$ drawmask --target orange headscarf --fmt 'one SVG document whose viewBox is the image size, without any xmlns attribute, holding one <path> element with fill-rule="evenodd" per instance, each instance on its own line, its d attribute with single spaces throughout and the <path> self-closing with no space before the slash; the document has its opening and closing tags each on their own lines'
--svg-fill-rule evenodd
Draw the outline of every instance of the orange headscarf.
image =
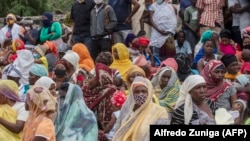
<svg viewBox="0 0 250 141">
<path fill-rule="evenodd" d="M 78 54 L 80 58 L 79 63 L 79 67 L 84 69 L 89 72 L 91 70 L 94 68 L 94 62 L 89 52 L 87 47 L 84 44 L 80 43 L 76 43 L 72 48 L 72 50 Z"/>
<path fill-rule="evenodd" d="M 47 41 L 43 44 L 48 47 L 49 50 L 50 48 L 51 53 L 56 56 L 57 56 L 58 49 L 56 45 L 51 41 Z"/>
</svg>

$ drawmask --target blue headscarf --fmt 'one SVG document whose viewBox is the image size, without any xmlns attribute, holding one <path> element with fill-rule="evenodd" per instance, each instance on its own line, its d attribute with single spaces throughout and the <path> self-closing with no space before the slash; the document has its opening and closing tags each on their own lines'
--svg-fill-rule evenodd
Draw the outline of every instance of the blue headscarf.
<svg viewBox="0 0 250 141">
<path fill-rule="evenodd" d="M 44 16 L 48 19 L 44 19 L 43 22 L 43 26 L 45 27 L 49 27 L 53 22 L 53 15 L 52 14 L 48 12 L 44 12 L 43 15 Z"/>
<path fill-rule="evenodd" d="M 87 106 L 83 98 L 83 94 L 81 89 L 78 85 L 70 83 L 64 83 L 61 87 L 62 92 L 63 91 L 67 91 L 65 98 L 63 98 L 59 97 L 58 102 L 58 109 L 56 117 L 54 122 L 56 130 L 56 140 L 65 141 L 76 140 L 76 139 L 80 141 L 97 141 L 98 135 L 98 129 L 97 122 L 96 118 L 94 114 Z"/>
<path fill-rule="evenodd" d="M 48 76 L 48 71 L 45 67 L 44 65 L 38 64 L 36 63 L 32 65 L 30 69 L 30 72 L 35 75 L 38 76 L 42 77 L 43 76 Z"/>
</svg>

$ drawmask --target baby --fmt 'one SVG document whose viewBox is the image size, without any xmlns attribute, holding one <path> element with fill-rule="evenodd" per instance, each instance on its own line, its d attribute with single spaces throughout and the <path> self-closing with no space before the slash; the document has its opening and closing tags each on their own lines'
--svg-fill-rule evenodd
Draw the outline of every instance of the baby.
<svg viewBox="0 0 250 141">
<path fill-rule="evenodd" d="M 247 103 L 246 101 L 241 99 L 236 99 L 238 100 L 235 100 L 232 106 L 232 109 L 228 111 L 232 116 L 234 119 L 236 125 L 238 125 L 243 124 L 244 116 L 246 115 Z"/>
</svg>

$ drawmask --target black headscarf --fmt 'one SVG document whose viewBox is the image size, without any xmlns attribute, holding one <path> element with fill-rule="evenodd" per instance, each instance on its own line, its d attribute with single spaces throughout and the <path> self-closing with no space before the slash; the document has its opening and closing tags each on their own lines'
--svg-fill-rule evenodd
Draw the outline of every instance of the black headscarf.
<svg viewBox="0 0 250 141">
<path fill-rule="evenodd" d="M 192 74 L 190 63 L 189 57 L 185 54 L 183 53 L 179 53 L 174 56 L 176 57 L 174 57 L 178 65 L 178 67 L 177 74 L 180 82 L 183 82 L 186 78 L 187 77 Z"/>
</svg>

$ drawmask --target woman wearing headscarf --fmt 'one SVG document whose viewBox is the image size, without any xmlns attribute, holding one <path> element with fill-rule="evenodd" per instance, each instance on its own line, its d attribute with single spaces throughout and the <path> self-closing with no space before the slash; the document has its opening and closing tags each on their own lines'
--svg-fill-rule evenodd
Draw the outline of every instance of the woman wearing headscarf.
<svg viewBox="0 0 250 141">
<path fill-rule="evenodd" d="M 207 90 L 206 97 L 210 99 L 215 102 L 218 106 L 220 108 L 224 108 L 228 110 L 230 110 L 234 101 L 237 99 L 236 90 L 233 86 L 232 84 L 225 80 L 224 81 L 224 76 L 226 72 L 226 69 L 224 65 L 221 61 L 213 60 L 212 60 L 207 63 L 206 64 L 204 68 L 201 72 L 201 76 L 203 76 L 207 84 Z"/>
<path fill-rule="evenodd" d="M 116 128 L 115 134 L 113 138 L 114 141 L 125 141 L 129 140 L 138 141 L 145 141 L 149 140 L 149 129 L 150 125 L 154 124 L 155 125 L 165 124 L 165 125 L 169 124 L 168 114 L 166 110 L 162 107 L 158 105 L 153 103 L 152 99 L 153 91 L 153 87 L 151 83 L 148 79 L 139 76 L 134 79 L 134 80 L 130 88 L 131 93 L 128 97 L 121 110 L 120 115 L 115 125 L 115 130 Z"/>
<path fill-rule="evenodd" d="M 146 78 L 146 75 L 144 70 L 138 66 L 136 65 L 132 65 L 130 69 L 128 70 L 126 80 L 126 89 L 127 87 L 126 94 L 129 95 L 130 93 L 130 89 L 129 89 L 132 83 L 137 76 L 140 76 Z M 157 96 L 154 94 L 153 95 L 152 99 L 154 103 L 159 104 L 159 100 Z"/>
<path fill-rule="evenodd" d="M 51 95 L 57 99 L 56 88 L 56 84 L 54 80 L 47 76 L 43 76 L 39 78 L 35 83 L 35 85 L 37 85 L 42 86 L 46 88 L 50 91 Z"/>
<path fill-rule="evenodd" d="M 34 63 L 30 69 L 29 83 L 30 85 L 34 85 L 37 80 L 41 77 L 44 76 L 48 76 L 48 72 L 46 68 L 45 69 L 44 65 L 38 64 L 35 63 L 35 65 Z"/>
<path fill-rule="evenodd" d="M 104 129 L 105 127 L 111 119 L 112 112 L 113 110 L 110 101 L 116 89 L 115 85 L 113 84 L 112 71 L 109 67 L 103 64 L 99 63 L 95 65 L 95 77 L 84 83 L 82 88 L 83 92 L 83 96 L 87 106 L 95 113 L 97 114 L 97 118 L 99 123 L 100 123 L 100 129 L 102 128 Z"/>
<path fill-rule="evenodd" d="M 215 123 L 214 117 L 215 111 L 217 108 L 216 103 L 209 99 L 205 99 L 205 96 L 207 91 L 206 86 L 206 82 L 202 76 L 198 75 L 190 75 L 192 76 L 188 76 L 181 86 L 180 90 L 179 97 L 176 103 L 175 110 L 172 116 L 171 123 L 172 124 L 177 125 L 175 124 L 181 125 L 185 124 L 186 125 L 214 125 Z"/>
<path fill-rule="evenodd" d="M 57 46 L 58 46 L 63 42 L 61 38 L 62 34 L 62 30 L 61 25 L 59 22 L 54 22 L 53 20 L 53 16 L 52 14 L 48 12 L 44 12 L 42 16 L 43 18 L 43 27 L 41 29 L 39 37 L 40 37 L 40 42 L 43 43 L 47 41 L 47 40 L 49 41 L 53 41 L 56 45 Z"/>
<path fill-rule="evenodd" d="M 132 63 L 130 59 L 129 58 L 129 53 L 128 49 L 124 44 L 120 43 L 116 43 L 116 44 L 112 46 L 112 54 L 114 59 L 112 64 L 109 66 L 114 69 L 118 69 L 118 71 L 119 71 L 121 75 L 123 80 L 125 81 L 126 77 L 126 74 L 128 70 L 132 65 Z"/>
<path fill-rule="evenodd" d="M 55 134 L 55 128 L 52 120 L 52 116 L 56 110 L 56 106 L 57 102 L 56 101 L 50 93 L 49 90 L 44 87 L 36 85 L 27 91 L 26 109 L 29 110 L 29 116 L 24 128 L 22 140 L 25 141 L 36 141 L 41 140 L 52 141 L 56 141 Z"/>
<path fill-rule="evenodd" d="M 159 98 L 160 103 L 161 107 L 162 105 L 167 111 L 170 118 L 173 112 L 174 108 L 174 107 L 179 96 L 180 85 L 176 72 L 170 67 L 163 67 L 158 71 L 152 79 L 151 81 L 155 91 L 156 96 Z"/>
<path fill-rule="evenodd" d="M 188 57 L 189 56 L 187 56 L 183 53 L 179 53 L 174 56 L 176 57 L 174 57 L 178 65 L 177 74 L 179 81 L 182 82 L 190 75 L 192 75 L 192 70 L 190 65 L 190 61 Z"/>
<path fill-rule="evenodd" d="M 19 35 L 21 35 L 21 27 L 17 24 L 15 23 L 17 20 L 15 15 L 11 13 L 9 13 L 6 17 L 6 24 L 7 22 L 6 26 L 3 27 L 0 31 L 0 44 L 2 47 L 5 41 L 10 41 L 16 39 L 20 39 Z"/>
<path fill-rule="evenodd" d="M 14 81 L 10 80 L 0 80 L 0 132 L 0 140 L 5 141 L 21 141 L 22 133 L 24 126 L 25 123 L 28 117 L 29 112 L 25 110 L 25 103 L 21 102 L 18 92 L 18 86 Z"/>
<path fill-rule="evenodd" d="M 45 45 L 47 47 L 47 51 L 46 51 L 44 56 L 46 57 L 48 65 L 49 76 L 52 77 L 53 71 L 54 66 L 55 68 L 55 64 L 57 60 L 58 54 L 58 47 L 51 41 L 47 41 L 42 45 Z"/>
<path fill-rule="evenodd" d="M 98 134 L 98 130 L 96 118 L 93 112 L 88 108 L 83 99 L 83 95 L 81 90 L 79 86 L 75 84 L 69 83 L 64 83 L 61 87 L 59 94 L 58 105 L 58 109 L 56 117 L 54 123 L 55 123 L 56 131 L 56 140 L 61 141 L 97 141 Z"/>
<path fill-rule="evenodd" d="M 80 58 L 79 61 L 79 68 L 81 68 L 87 71 L 88 72 L 90 72 L 94 67 L 94 63 L 93 59 L 92 59 L 87 47 L 84 44 L 80 43 L 76 43 L 72 48 L 72 50 L 78 54 Z"/>
</svg>

